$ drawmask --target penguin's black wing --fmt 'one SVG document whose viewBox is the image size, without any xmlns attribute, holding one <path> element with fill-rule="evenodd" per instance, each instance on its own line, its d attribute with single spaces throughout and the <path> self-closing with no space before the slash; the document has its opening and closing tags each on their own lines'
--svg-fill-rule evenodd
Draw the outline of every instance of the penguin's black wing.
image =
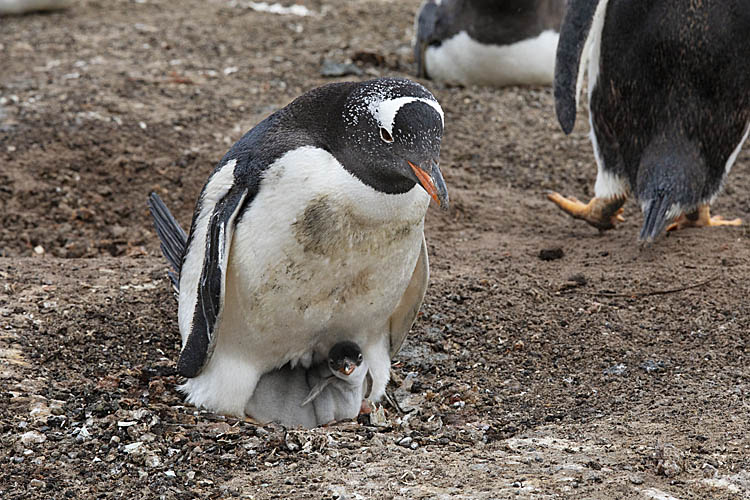
<svg viewBox="0 0 750 500">
<path fill-rule="evenodd" d="M 435 29 L 439 7 L 434 0 L 426 0 L 422 5 L 418 14 L 416 22 L 416 37 L 414 47 L 414 55 L 417 66 L 417 77 L 423 78 L 427 77 L 424 59 L 425 51 L 428 45 L 434 41 Z"/>
<path fill-rule="evenodd" d="M 197 298 L 189 336 L 180 354 L 177 366 L 178 373 L 186 377 L 195 377 L 208 359 L 215 344 L 214 332 L 224 303 L 227 262 L 237 216 L 244 202 L 251 194 L 243 185 L 234 185 L 216 204 L 207 222 L 207 227 L 202 267 L 197 289 Z"/>
<path fill-rule="evenodd" d="M 558 120 L 563 130 L 567 135 L 571 132 L 575 124 L 578 96 L 583 75 L 582 66 L 585 61 L 584 51 L 589 45 L 592 35 L 592 27 L 600 0 L 569 0 L 566 12 L 561 26 L 557 49 L 554 80 L 554 93 Z"/>
</svg>

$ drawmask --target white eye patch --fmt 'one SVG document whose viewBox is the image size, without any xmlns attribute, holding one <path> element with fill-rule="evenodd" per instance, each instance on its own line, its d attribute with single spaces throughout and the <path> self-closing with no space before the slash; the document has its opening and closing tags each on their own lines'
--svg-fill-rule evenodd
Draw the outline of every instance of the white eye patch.
<svg viewBox="0 0 750 500">
<path fill-rule="evenodd" d="M 385 129 L 392 138 L 393 134 L 393 127 L 396 116 L 400 108 L 407 104 L 418 101 L 427 104 L 435 109 L 440 116 L 444 126 L 444 114 L 442 109 L 437 102 L 429 99 L 408 96 L 371 102 L 368 108 L 369 111 L 383 129 Z"/>
</svg>

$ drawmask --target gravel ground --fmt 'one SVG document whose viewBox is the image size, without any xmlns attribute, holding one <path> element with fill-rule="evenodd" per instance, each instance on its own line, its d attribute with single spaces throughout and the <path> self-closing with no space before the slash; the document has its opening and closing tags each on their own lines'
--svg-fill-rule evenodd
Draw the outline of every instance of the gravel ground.
<svg viewBox="0 0 750 500">
<path fill-rule="evenodd" d="M 311 15 L 256 13 L 247 1 L 82 0 L 66 12 L 0 19 L 0 392 L 0 498 L 215 498 L 386 499 L 604 498 L 673 499 L 750 497 L 750 372 L 747 359 L 750 235 L 746 227 L 680 231 L 645 249 L 635 244 L 642 217 L 635 203 L 626 204 L 626 223 L 605 235 L 565 216 L 544 199 L 549 188 L 584 199 L 592 194 L 595 168 L 583 109 L 574 134 L 564 137 L 554 118 L 550 88 L 480 89 L 427 84 L 447 113 L 441 165 L 454 203 L 450 212 L 430 209 L 426 226 L 432 275 L 423 309 L 401 353 L 394 360 L 392 389 L 405 413 L 385 405 L 380 416 L 308 431 L 256 425 L 187 407 L 178 392 L 175 365 L 179 348 L 176 307 L 144 201 L 155 189 L 186 226 L 203 180 L 231 144 L 256 123 L 306 90 L 335 79 L 320 75 L 334 63 L 353 63 L 363 79 L 381 75 L 409 75 L 414 68 L 409 45 L 418 1 L 300 0 Z M 750 219 L 750 153 L 742 152 L 714 212 Z"/>
</svg>

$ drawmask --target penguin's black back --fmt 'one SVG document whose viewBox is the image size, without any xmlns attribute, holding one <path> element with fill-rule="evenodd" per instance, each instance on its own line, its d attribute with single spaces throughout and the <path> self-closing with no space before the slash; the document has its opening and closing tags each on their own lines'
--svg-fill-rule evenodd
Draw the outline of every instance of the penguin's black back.
<svg viewBox="0 0 750 500">
<path fill-rule="evenodd" d="M 750 116 L 750 0 L 704 0 L 696 4 L 678 0 L 609 0 L 601 42 L 600 70 L 590 105 L 601 154 L 608 169 L 628 179 L 639 199 L 651 195 L 643 190 L 660 189 L 659 180 L 649 180 L 643 170 L 652 168 L 656 176 L 669 177 L 664 169 L 685 169 L 680 173 L 687 184 L 677 187 L 683 198 L 671 201 L 685 205 L 693 205 L 709 198 L 719 190 L 728 158 L 740 141 Z M 650 166 L 650 162 L 661 162 L 663 167 Z"/>
<path fill-rule="evenodd" d="M 534 38 L 547 29 L 558 30 L 564 7 L 564 0 L 510 0 L 506 1 L 488 0 L 443 0 L 437 8 L 439 15 L 435 16 L 436 21 L 432 28 L 429 43 L 433 45 L 439 45 L 440 41 L 448 39 L 465 30 L 472 39 L 484 44 L 507 45 L 530 38 Z"/>
</svg>

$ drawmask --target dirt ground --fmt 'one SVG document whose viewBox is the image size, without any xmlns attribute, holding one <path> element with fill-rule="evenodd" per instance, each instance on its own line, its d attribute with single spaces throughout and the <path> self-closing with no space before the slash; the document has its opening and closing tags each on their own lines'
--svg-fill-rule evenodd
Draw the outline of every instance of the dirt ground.
<svg viewBox="0 0 750 500">
<path fill-rule="evenodd" d="M 145 203 L 148 192 L 156 190 L 186 226 L 202 183 L 229 146 L 254 124 L 301 93 L 333 79 L 320 76 L 324 61 L 353 62 L 364 72 L 358 78 L 412 73 L 412 20 L 419 0 L 300 0 L 311 16 L 255 12 L 246 1 L 82 0 L 66 12 L 0 19 L 0 498 L 48 498 L 465 499 L 526 498 L 673 499 L 750 497 L 750 369 L 748 365 L 750 238 L 748 227 L 689 230 L 671 234 L 645 250 L 635 243 L 642 218 L 635 202 L 626 204 L 627 223 L 605 235 L 565 216 L 544 199 L 546 189 L 586 198 L 592 194 L 595 170 L 584 109 L 573 134 L 566 138 L 555 121 L 549 88 L 451 88 L 427 82 L 447 113 L 441 164 L 454 205 L 446 214 L 431 207 L 426 226 L 433 275 L 422 312 L 394 365 L 396 397 L 408 413 L 390 412 L 383 423 L 353 422 L 310 431 L 255 426 L 183 405 L 175 367 L 179 346 L 176 309 Z M 745 148 L 714 208 L 715 213 L 750 220 L 750 155 Z"/>
</svg>

